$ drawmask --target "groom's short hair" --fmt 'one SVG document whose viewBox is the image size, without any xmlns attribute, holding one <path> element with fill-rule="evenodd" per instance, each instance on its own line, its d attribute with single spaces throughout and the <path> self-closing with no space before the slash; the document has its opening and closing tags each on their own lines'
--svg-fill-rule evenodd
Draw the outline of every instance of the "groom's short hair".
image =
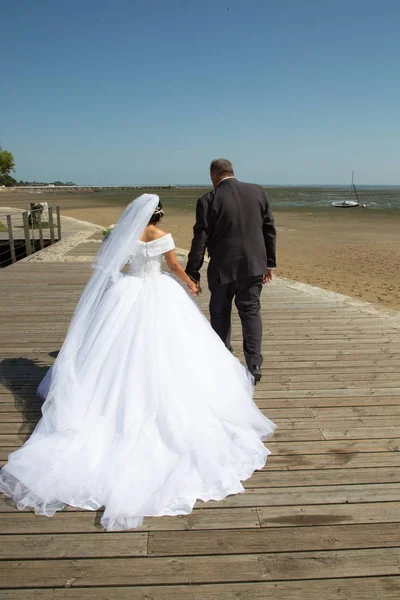
<svg viewBox="0 0 400 600">
<path fill-rule="evenodd" d="M 228 160 L 223 158 L 219 158 L 212 161 L 210 165 L 210 173 L 219 176 L 217 177 L 221 177 L 224 175 L 234 175 L 233 167 L 232 163 Z"/>
</svg>

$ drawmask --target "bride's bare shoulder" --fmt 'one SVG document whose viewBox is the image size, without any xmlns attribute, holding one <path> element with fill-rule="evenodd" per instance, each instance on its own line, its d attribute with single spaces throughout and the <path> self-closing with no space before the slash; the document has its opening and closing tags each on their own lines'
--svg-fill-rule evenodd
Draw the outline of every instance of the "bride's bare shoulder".
<svg viewBox="0 0 400 600">
<path fill-rule="evenodd" d="M 141 239 L 145 242 L 148 242 L 156 240 L 168 235 L 168 233 L 160 229 L 153 226 L 148 226 L 145 230 Z"/>
<path fill-rule="evenodd" d="M 166 232 L 158 228 L 154 228 L 154 239 L 159 239 L 169 234 Z"/>
</svg>

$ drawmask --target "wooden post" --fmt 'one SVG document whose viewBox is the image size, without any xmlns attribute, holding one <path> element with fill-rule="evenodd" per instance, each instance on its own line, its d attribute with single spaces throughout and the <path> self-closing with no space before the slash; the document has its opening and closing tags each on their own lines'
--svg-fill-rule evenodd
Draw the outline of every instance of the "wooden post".
<svg viewBox="0 0 400 600">
<path fill-rule="evenodd" d="M 32 245 L 32 250 L 33 254 L 36 250 L 35 237 L 34 231 L 35 217 L 35 212 L 36 212 L 33 207 L 35 206 L 34 203 L 30 203 L 30 226 Z M 29 224 L 29 220 L 28 218 L 28 222 Z"/>
<path fill-rule="evenodd" d="M 53 208 L 51 207 L 48 208 L 49 218 L 49 222 L 50 234 L 51 244 L 54 244 L 55 242 L 54 222 L 53 215 Z"/>
<path fill-rule="evenodd" d="M 61 219 L 60 210 L 60 206 L 58 206 L 56 207 L 57 217 L 57 223 L 58 237 L 58 241 L 62 240 L 61 239 Z"/>
<path fill-rule="evenodd" d="M 41 212 L 39 210 L 38 214 L 38 218 L 37 220 L 39 235 L 40 249 L 43 249 L 44 247 L 43 233 L 42 220 Z"/>
<path fill-rule="evenodd" d="M 11 215 L 7 215 L 7 222 L 9 237 L 9 241 L 12 264 L 16 262 L 16 257 L 14 240 L 12 226 L 12 222 Z"/>
<path fill-rule="evenodd" d="M 22 213 L 24 230 L 25 242 L 26 254 L 27 256 L 32 254 L 32 247 L 31 243 L 29 225 L 28 216 L 28 212 L 26 211 Z"/>
</svg>

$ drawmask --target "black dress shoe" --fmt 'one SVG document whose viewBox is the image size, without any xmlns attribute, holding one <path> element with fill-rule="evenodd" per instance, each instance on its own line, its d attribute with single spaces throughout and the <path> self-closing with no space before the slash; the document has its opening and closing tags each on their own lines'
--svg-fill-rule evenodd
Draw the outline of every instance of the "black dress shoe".
<svg viewBox="0 0 400 600">
<path fill-rule="evenodd" d="M 253 377 L 254 377 L 255 383 L 257 383 L 261 380 L 262 374 L 262 372 L 260 366 L 256 365 L 253 366 L 248 369 Z"/>
</svg>

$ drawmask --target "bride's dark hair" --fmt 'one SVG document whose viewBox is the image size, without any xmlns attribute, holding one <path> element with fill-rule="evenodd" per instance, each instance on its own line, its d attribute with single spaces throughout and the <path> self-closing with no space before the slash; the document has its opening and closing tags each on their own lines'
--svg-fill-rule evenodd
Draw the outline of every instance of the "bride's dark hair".
<svg viewBox="0 0 400 600">
<path fill-rule="evenodd" d="M 164 213 L 161 201 L 159 201 L 158 205 L 153 214 L 149 222 L 149 226 L 151 224 L 155 225 L 160 222 L 162 218 L 164 215 Z"/>
</svg>

